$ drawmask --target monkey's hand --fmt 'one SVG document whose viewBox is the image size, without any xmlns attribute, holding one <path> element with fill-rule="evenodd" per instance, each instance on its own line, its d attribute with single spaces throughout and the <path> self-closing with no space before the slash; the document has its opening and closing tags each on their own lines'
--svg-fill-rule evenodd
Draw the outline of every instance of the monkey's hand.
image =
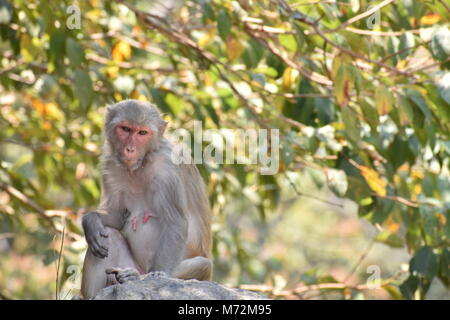
<svg viewBox="0 0 450 320">
<path fill-rule="evenodd" d="M 91 212 L 83 216 L 82 223 L 83 228 L 85 233 L 86 240 L 91 251 L 95 256 L 102 259 L 108 256 L 108 250 L 107 239 L 109 235 L 107 230 L 103 224 L 99 215 L 95 212 Z"/>
<path fill-rule="evenodd" d="M 117 268 L 109 268 L 104 271 L 108 274 L 114 274 L 117 281 L 121 284 L 130 281 L 140 280 L 140 275 L 138 271 L 136 269 L 132 268 L 123 268 L 125 269 Z"/>
</svg>

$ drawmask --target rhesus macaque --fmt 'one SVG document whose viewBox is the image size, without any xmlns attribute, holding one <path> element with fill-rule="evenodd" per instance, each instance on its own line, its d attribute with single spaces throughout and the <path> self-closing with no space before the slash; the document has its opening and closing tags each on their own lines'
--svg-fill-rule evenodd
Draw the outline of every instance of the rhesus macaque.
<svg viewBox="0 0 450 320">
<path fill-rule="evenodd" d="M 83 217 L 82 224 L 88 244 L 88 249 L 85 257 L 81 290 L 83 298 L 92 298 L 101 289 L 109 285 L 137 279 L 140 275 L 155 271 L 162 271 L 171 276 L 183 279 L 210 280 L 212 272 L 211 251 L 210 208 L 203 180 L 194 164 L 176 164 L 171 160 L 172 144 L 163 136 L 167 123 L 161 117 L 157 109 L 149 103 L 133 100 L 126 100 L 108 108 L 105 121 L 105 140 L 102 158 L 103 168 L 103 181 L 101 202 L 99 210 L 87 214 Z"/>
</svg>

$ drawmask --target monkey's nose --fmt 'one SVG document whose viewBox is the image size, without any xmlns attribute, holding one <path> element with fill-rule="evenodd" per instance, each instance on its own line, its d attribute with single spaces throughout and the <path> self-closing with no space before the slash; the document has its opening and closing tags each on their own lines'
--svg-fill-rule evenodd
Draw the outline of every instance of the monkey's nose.
<svg viewBox="0 0 450 320">
<path fill-rule="evenodd" d="M 125 148 L 125 154 L 128 156 L 132 156 L 136 153 L 136 149 L 135 147 L 131 147 L 129 146 Z"/>
</svg>

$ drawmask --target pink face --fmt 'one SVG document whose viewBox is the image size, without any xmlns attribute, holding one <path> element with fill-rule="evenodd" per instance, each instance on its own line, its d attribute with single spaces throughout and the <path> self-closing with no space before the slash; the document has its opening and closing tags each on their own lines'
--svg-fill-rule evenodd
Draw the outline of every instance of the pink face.
<svg viewBox="0 0 450 320">
<path fill-rule="evenodd" d="M 150 141 L 153 135 L 153 133 L 151 129 L 147 127 L 134 124 L 126 121 L 123 121 L 116 125 L 115 129 L 115 134 L 117 138 L 120 142 L 120 149 L 119 151 L 122 162 L 129 167 L 131 167 L 137 163 L 141 159 L 144 154 L 147 145 Z"/>
</svg>

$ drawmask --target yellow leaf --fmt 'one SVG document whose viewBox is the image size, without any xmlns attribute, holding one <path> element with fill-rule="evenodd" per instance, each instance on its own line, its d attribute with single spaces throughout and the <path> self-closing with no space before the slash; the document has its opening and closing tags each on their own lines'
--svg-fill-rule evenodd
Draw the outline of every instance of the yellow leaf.
<svg viewBox="0 0 450 320">
<path fill-rule="evenodd" d="M 61 111 L 59 110 L 58 106 L 54 103 L 50 103 L 46 104 L 46 111 L 48 115 L 49 116 L 55 119 L 61 119 L 63 115 Z"/>
<path fill-rule="evenodd" d="M 389 90 L 388 88 L 383 85 L 380 85 L 376 88 L 375 93 L 375 101 L 379 115 L 384 115 L 389 113 L 392 109 L 392 107 L 394 103 L 394 99 L 392 94 Z"/>
<path fill-rule="evenodd" d="M 43 124 L 43 129 L 46 131 L 50 130 L 52 127 L 51 122 L 49 121 L 44 121 Z"/>
<path fill-rule="evenodd" d="M 124 41 L 120 41 L 115 45 L 113 46 L 112 53 L 112 57 L 115 62 L 121 62 L 127 59 L 131 56 L 131 49 L 130 45 L 126 42 Z"/>
<path fill-rule="evenodd" d="M 344 64 L 352 64 L 352 60 L 351 56 L 345 53 L 341 53 L 337 55 L 336 55 L 333 60 L 331 74 L 333 80 L 335 80 L 340 66 Z"/>
<path fill-rule="evenodd" d="M 424 174 L 422 173 L 424 172 L 415 169 L 411 170 L 411 177 L 416 178 L 420 180 L 423 180 L 424 178 Z"/>
<path fill-rule="evenodd" d="M 354 82 L 354 78 L 350 68 L 352 67 L 345 64 L 341 64 L 335 78 L 335 94 L 336 102 L 342 107 L 347 106 L 350 100 L 350 95 L 353 88 Z"/>
<path fill-rule="evenodd" d="M 142 101 L 148 101 L 148 99 L 142 94 L 137 91 L 138 90 L 133 90 L 130 96 L 131 96 L 131 98 Z"/>
<path fill-rule="evenodd" d="M 198 45 L 201 47 L 204 47 L 211 42 L 211 41 L 214 37 L 216 33 L 216 29 L 209 29 L 208 33 L 207 31 L 203 36 L 202 35 L 198 41 Z"/>
<path fill-rule="evenodd" d="M 436 13 L 431 12 L 429 13 L 428 13 L 420 19 L 420 24 L 431 25 L 435 24 L 441 20 L 441 16 L 440 15 Z"/>
<path fill-rule="evenodd" d="M 390 215 L 386 222 L 387 228 L 391 233 L 396 233 L 400 228 L 400 224 L 394 221 Z"/>
<path fill-rule="evenodd" d="M 404 69 L 407 65 L 407 61 L 405 60 L 399 60 L 396 66 L 396 68 L 400 69 Z"/>
<path fill-rule="evenodd" d="M 359 169 L 361 174 L 365 179 L 371 189 L 376 193 L 381 196 L 385 196 L 386 194 L 386 183 L 380 176 L 377 171 L 374 170 L 368 167 L 362 166 L 360 166 Z"/>
<path fill-rule="evenodd" d="M 116 78 L 119 71 L 119 67 L 117 66 L 109 66 L 107 67 L 106 68 L 106 72 L 109 78 L 114 79 Z"/>
<path fill-rule="evenodd" d="M 297 82 L 299 75 L 299 74 L 298 70 L 289 67 L 284 70 L 282 78 L 282 87 L 284 90 L 285 91 L 291 91 L 292 87 L 293 84 Z"/>
<path fill-rule="evenodd" d="M 413 189 L 414 194 L 418 195 L 422 193 L 422 188 L 421 184 L 417 184 L 415 185 L 414 186 L 414 191 Z"/>
<path fill-rule="evenodd" d="M 32 105 L 35 110 L 42 115 L 45 113 L 45 105 L 41 100 L 37 99 L 32 99 L 31 102 Z"/>
<path fill-rule="evenodd" d="M 232 61 L 241 56 L 245 48 L 240 41 L 240 40 L 234 37 L 228 37 L 226 42 L 227 48 L 227 56 L 230 61 Z"/>
<path fill-rule="evenodd" d="M 56 104 L 54 103 L 45 103 L 42 101 L 38 99 L 33 99 L 32 98 L 31 103 L 34 109 L 44 118 L 48 118 L 61 119 L 63 115 Z"/>
</svg>

